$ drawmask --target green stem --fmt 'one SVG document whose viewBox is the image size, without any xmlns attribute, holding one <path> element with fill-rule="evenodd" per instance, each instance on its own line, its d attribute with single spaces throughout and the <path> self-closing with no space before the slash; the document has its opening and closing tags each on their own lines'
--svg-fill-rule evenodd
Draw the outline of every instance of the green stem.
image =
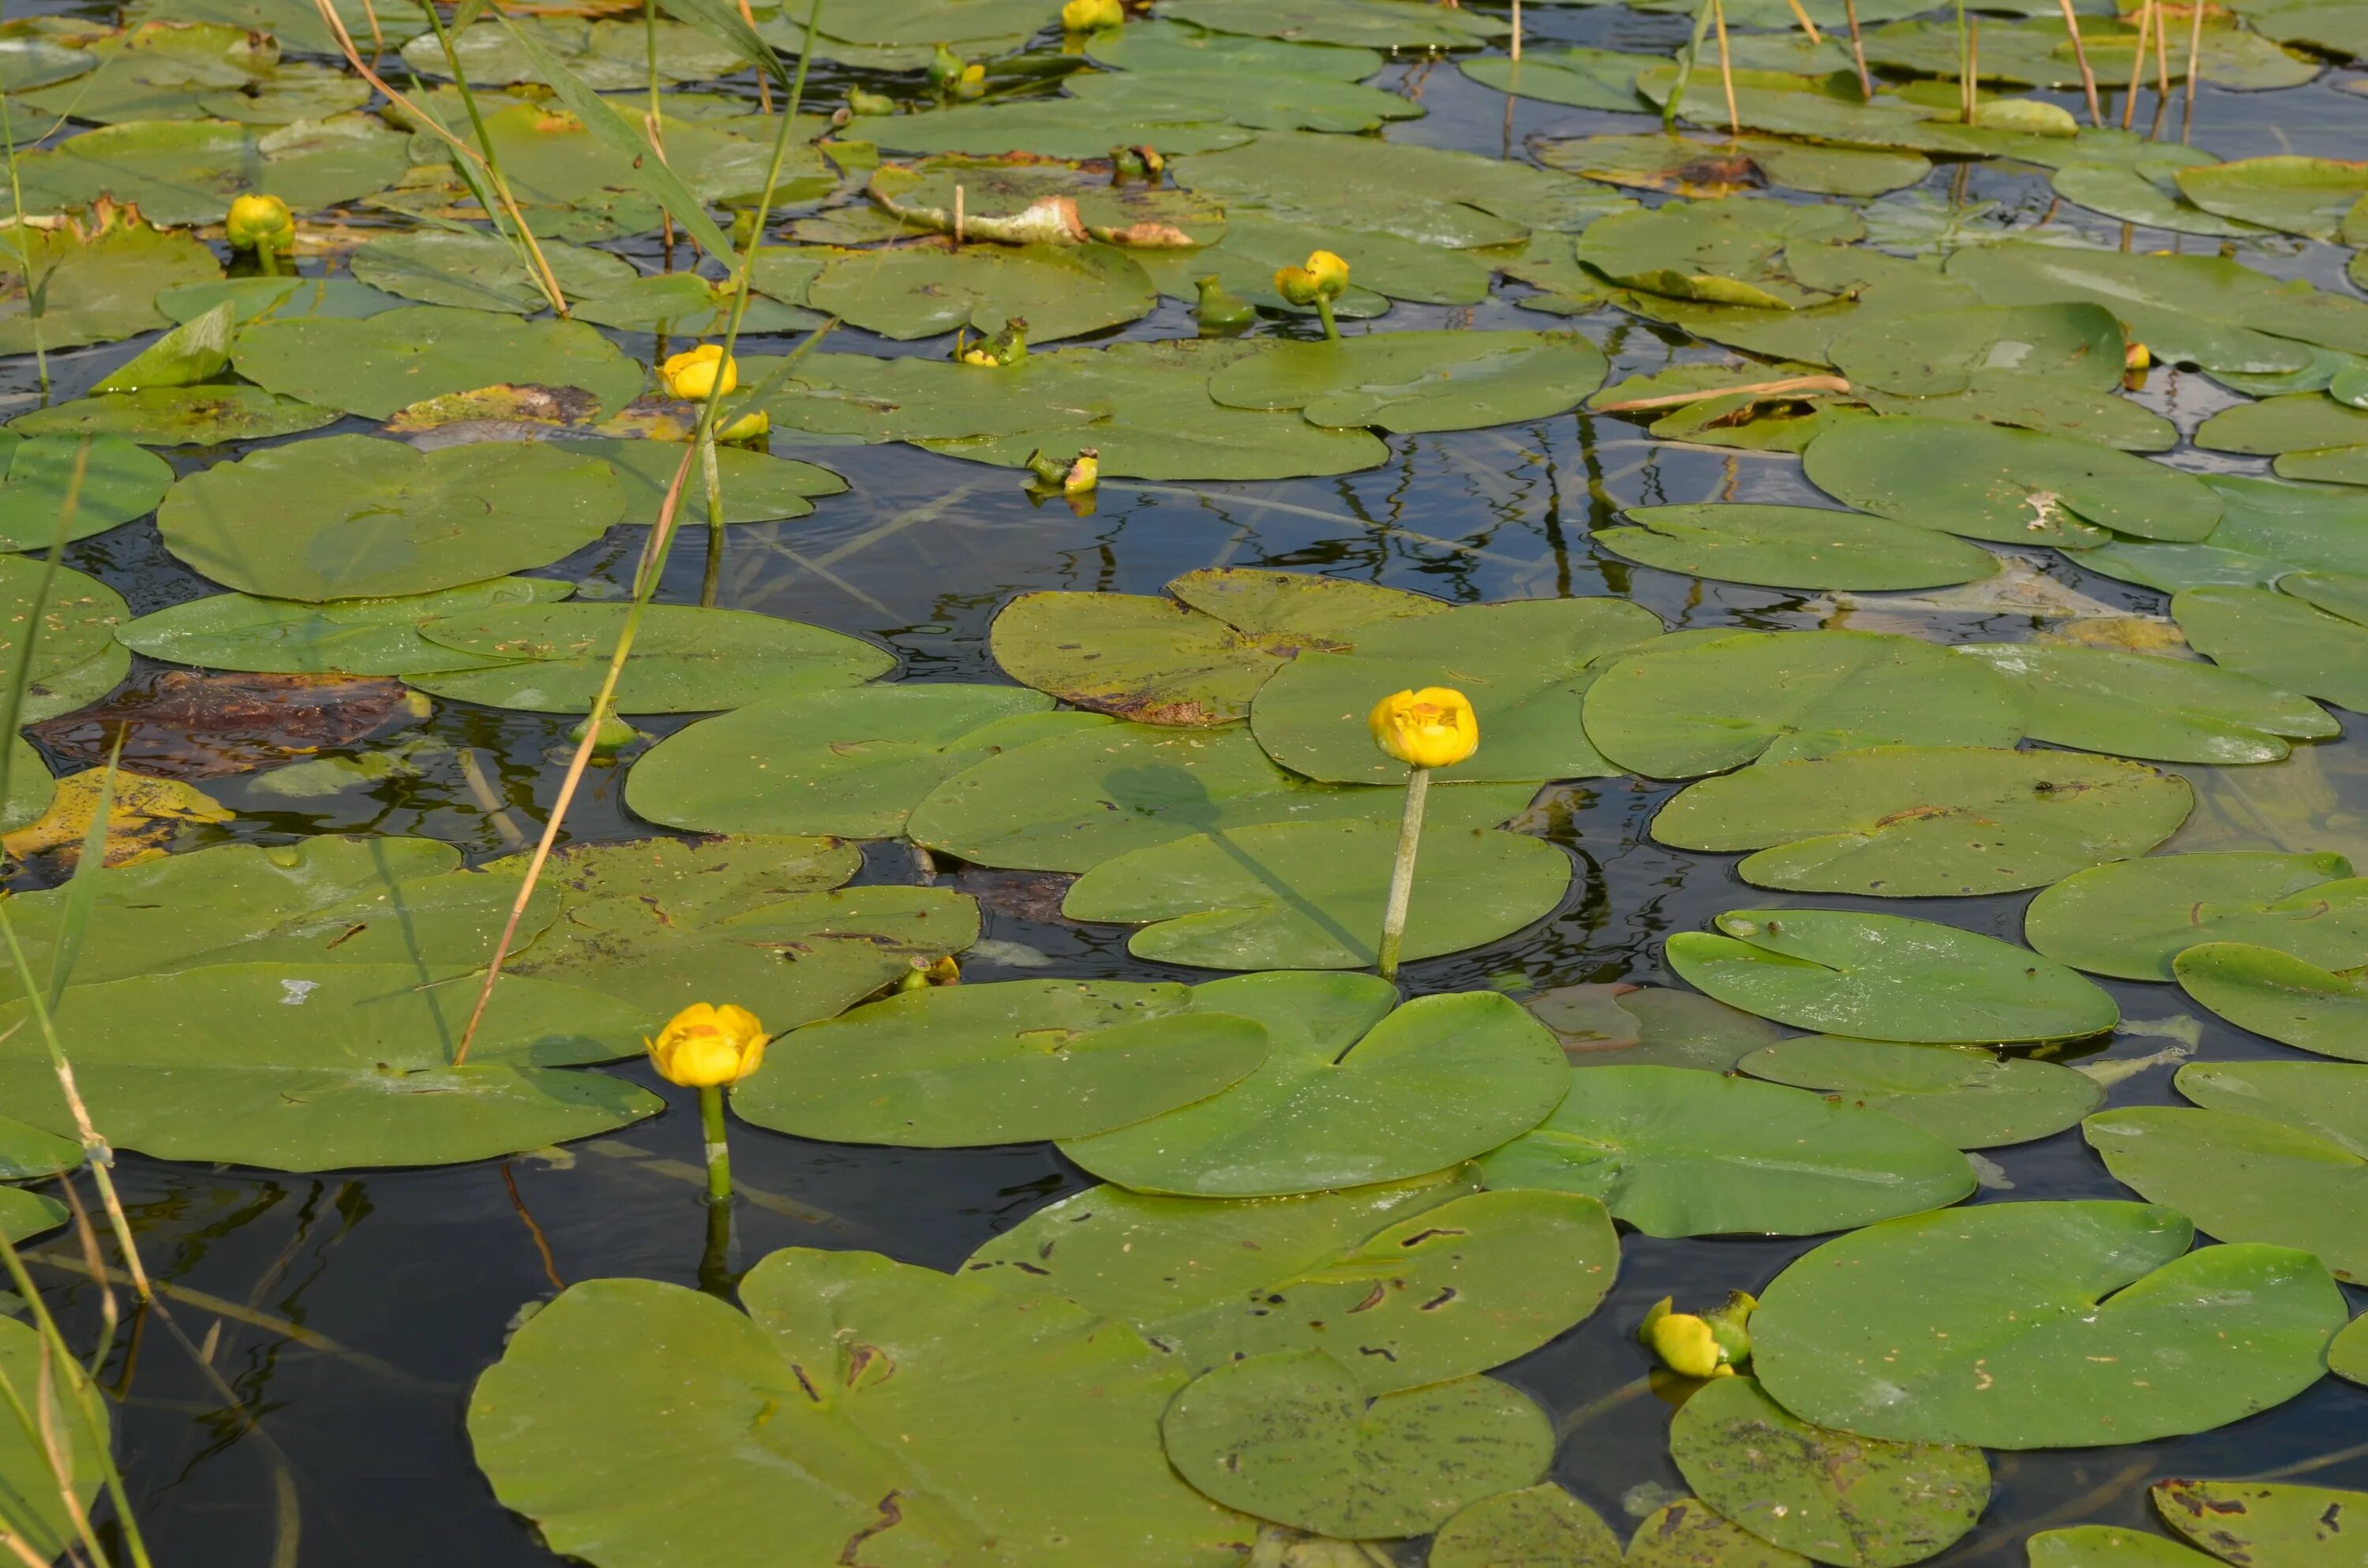
<svg viewBox="0 0 2368 1568">
<path fill-rule="evenodd" d="M 1331 300 L 1326 296 L 1318 295 L 1315 304 L 1327 341 L 1338 343 L 1342 340 L 1338 330 Z"/>
<path fill-rule="evenodd" d="M 1676 77 L 1670 93 L 1663 106 L 1662 117 L 1665 131 L 1673 131 L 1690 85 L 1691 76 L 1712 22 L 1712 0 L 1703 0 L 1698 11 L 1694 28 L 1689 46 L 1679 59 Z"/>
<path fill-rule="evenodd" d="M 703 1136 L 709 1202 L 717 1206 L 729 1206 L 732 1191 L 723 1093 L 720 1085 L 701 1086 L 698 1092 Z"/>
<path fill-rule="evenodd" d="M 27 232 L 13 124 L 5 95 L 0 95 L 0 139 L 5 139 L 12 205 L 16 247 L 28 294 L 28 317 L 32 334 L 40 388 L 45 406 L 50 393 L 51 382 L 41 332 L 40 288 L 33 274 Z"/>
<path fill-rule="evenodd" d="M 725 532 L 715 436 L 712 428 L 702 428 L 699 435 L 700 460 L 705 494 L 707 527 L 706 556 L 700 604 L 705 608 L 714 608 L 723 562 Z"/>
<path fill-rule="evenodd" d="M 1429 769 L 1417 767 L 1409 770 L 1400 834 L 1394 863 L 1378 956 L 1377 970 L 1382 979 L 1394 980 L 1397 974 L 1429 778 Z"/>
</svg>

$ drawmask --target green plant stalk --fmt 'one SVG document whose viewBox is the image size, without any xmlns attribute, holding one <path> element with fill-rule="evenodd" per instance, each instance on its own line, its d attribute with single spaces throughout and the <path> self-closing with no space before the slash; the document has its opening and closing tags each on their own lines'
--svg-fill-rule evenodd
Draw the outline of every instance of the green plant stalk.
<svg viewBox="0 0 2368 1568">
<path fill-rule="evenodd" d="M 1319 294 L 1315 301 L 1315 306 L 1324 329 L 1327 341 L 1338 343 L 1341 340 L 1331 299 L 1328 295 Z"/>
<path fill-rule="evenodd" d="M 1670 94 L 1662 106 L 1662 117 L 1665 131 L 1673 131 L 1684 98 L 1689 88 L 1693 67 L 1711 25 L 1713 0 L 1702 0 L 1690 44 L 1679 59 L 1677 76 Z"/>
<path fill-rule="evenodd" d="M 38 633 L 62 565 L 63 548 L 71 531 L 87 467 L 90 439 L 87 436 L 80 444 L 61 506 L 56 529 L 32 603 L 25 620 L 26 637 L 6 694 L 0 700 L 0 800 L 6 799 L 13 762 L 13 749 L 7 743 L 15 738 L 29 682 Z"/>
<path fill-rule="evenodd" d="M 695 452 L 687 450 L 666 495 L 608 671 L 587 716 L 583 733 L 492 959 L 468 1023 L 454 1053 L 453 1065 L 463 1065 L 521 920 L 594 750 L 645 610 L 657 587 L 675 532 L 673 521 Z M 735 275 L 737 285 L 724 335 L 723 355 L 729 361 L 744 317 L 753 269 L 803 95 L 823 0 L 812 0 L 800 63 L 776 138 L 756 218 Z M 693 443 L 712 441 L 723 397 L 705 400 Z M 830 327 L 828 324 L 810 335 L 799 353 L 808 352 Z"/>
<path fill-rule="evenodd" d="M 122 748 L 130 725 L 119 728 L 101 780 L 100 790 L 67 892 L 46 994 L 48 1006 L 54 1012 L 61 1001 L 80 955 L 96 901 L 98 873 L 103 868 Z"/>
<path fill-rule="evenodd" d="M 564 319 L 568 314 L 566 303 L 537 241 L 508 187 L 499 165 L 497 151 L 487 129 L 480 107 L 458 57 L 457 48 L 432 0 L 419 0 L 444 54 L 477 139 L 489 180 L 497 193 L 500 204 L 487 212 L 500 229 L 501 207 L 506 206 L 518 232 L 510 237 L 514 247 L 521 247 L 555 312 Z M 324 8 L 332 7 L 332 0 L 318 0 Z"/>
<path fill-rule="evenodd" d="M 1429 779 L 1429 769 L 1418 767 L 1410 768 L 1399 838 L 1397 842 L 1377 957 L 1377 973 L 1385 980 L 1395 980 L 1397 973 Z"/>
<path fill-rule="evenodd" d="M 704 608 L 713 608 L 717 597 L 724 554 L 725 526 L 723 510 L 719 461 L 713 430 L 704 425 L 698 434 L 698 449 L 703 482 L 707 531 L 705 558 L 700 603 Z"/>
<path fill-rule="evenodd" d="M 703 1134 L 708 1200 L 716 1206 L 729 1205 L 732 1189 L 723 1091 L 720 1085 L 709 1085 L 699 1088 L 699 1103 Z"/>
<path fill-rule="evenodd" d="M 40 327 L 42 290 L 35 283 L 27 234 L 18 162 L 12 120 L 6 96 L 0 94 L 0 138 L 6 138 L 6 153 L 14 222 L 14 239 L 28 294 L 28 317 L 31 326 L 40 392 L 45 405 L 51 391 L 51 381 Z"/>
</svg>

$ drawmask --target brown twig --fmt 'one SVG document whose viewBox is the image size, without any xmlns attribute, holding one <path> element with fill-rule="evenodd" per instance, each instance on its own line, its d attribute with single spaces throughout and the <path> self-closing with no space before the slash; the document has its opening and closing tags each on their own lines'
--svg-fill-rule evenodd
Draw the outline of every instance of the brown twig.
<svg viewBox="0 0 2368 1568">
<path fill-rule="evenodd" d="M 2133 64 L 2122 121 L 2122 130 L 2128 131 L 2134 127 L 2135 106 L 2143 82 L 2149 41 L 2154 19 L 2154 0 L 2142 0 L 2139 11 L 2139 31 L 2135 49 Z"/>
<path fill-rule="evenodd" d="M 1845 9 L 1853 58 L 1864 100 L 1871 102 L 1875 94 L 1863 50 L 1861 31 L 1856 8 L 1856 0 L 1844 0 Z M 2063 0 L 2068 8 L 2071 0 Z"/>
<path fill-rule="evenodd" d="M 1763 395 L 1815 395 L 1824 393 L 1848 393 L 1853 389 L 1847 379 L 1837 375 L 1812 375 L 1756 383 L 1712 388 L 1592 405 L 1589 413 L 1607 414 L 1679 406 L 1720 397 L 1742 393 Z"/>
<path fill-rule="evenodd" d="M 1712 11 L 1719 53 L 1721 77 L 1724 87 L 1731 138 L 1739 134 L 1739 119 L 1735 93 L 1727 30 L 1724 14 L 1723 0 L 1711 0 Z"/>
<path fill-rule="evenodd" d="M 2071 42 L 2075 62 L 2080 74 L 2092 125 L 2100 129 L 2104 123 L 2096 79 L 2088 59 L 2083 38 L 2071 0 L 2059 0 Z"/>
<path fill-rule="evenodd" d="M 528 1208 L 517 1185 L 510 1160 L 504 1160 L 500 1166 L 502 1176 L 513 1206 L 528 1231 L 540 1258 L 543 1271 L 554 1289 L 564 1290 L 565 1283 L 557 1271 L 553 1253 L 541 1229 Z"/>
</svg>

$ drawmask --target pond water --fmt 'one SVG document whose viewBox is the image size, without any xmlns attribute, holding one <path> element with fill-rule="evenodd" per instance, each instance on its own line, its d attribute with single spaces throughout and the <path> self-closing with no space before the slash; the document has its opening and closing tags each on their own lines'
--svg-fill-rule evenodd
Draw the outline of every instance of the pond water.
<svg viewBox="0 0 2368 1568">
<path fill-rule="evenodd" d="M 528 1308 L 590 1278 L 701 1283 L 700 1134 L 693 1097 L 637 1062 L 610 1070 L 667 1099 L 664 1116 L 561 1149 L 439 1169 L 288 1175 L 120 1156 L 115 1174 L 147 1266 L 245 1407 L 233 1413 L 180 1347 L 133 1319 L 100 1370 L 118 1405 L 118 1455 L 156 1562 L 178 1568 L 442 1563 L 513 1568 L 556 1560 L 480 1475 L 462 1424 L 469 1392 Z M 1338 477 L 1240 483 L 1105 481 L 1084 513 L 1023 490 L 1015 472 L 897 445 L 805 445 L 777 432 L 771 450 L 824 463 L 848 482 L 805 519 L 733 528 L 718 604 L 834 629 L 892 650 L 906 682 L 1001 681 L 987 628 L 1013 595 L 1040 589 L 1155 594 L 1179 573 L 1216 566 L 1288 569 L 1425 593 L 1455 604 L 1603 595 L 1633 600 L 1678 631 L 1857 628 L 1950 642 L 2024 642 L 2060 619 L 2012 605 L 1918 608 L 1702 579 L 1627 562 L 1591 537 L 1630 506 L 1719 501 L 1826 506 L 1791 453 L 1721 449 L 1650 437 L 1639 422 L 1580 412 L 1480 430 L 1389 437 L 1386 463 Z M 1916 900 L 1763 893 L 1737 879 L 1736 858 L 1656 844 L 1646 824 L 1684 783 L 1620 776 L 1552 788 L 1524 825 L 1573 855 L 1581 873 L 1554 915 L 1485 948 L 1407 965 L 1409 994 L 1495 988 L 1520 995 L 1584 983 L 1676 985 L 1662 943 L 1730 908 L 1792 903 L 1917 916 L 2019 942 L 2030 892 Z M 1091 1178 L 1046 1143 L 946 1151 L 816 1142 L 735 1125 L 735 1270 L 783 1246 L 868 1249 L 940 1270 Z M 1551 1474 L 1622 1533 L 1686 1488 L 1668 1451 L 1672 1405 L 1652 1389 L 1634 1330 L 1656 1298 L 1706 1305 L 1732 1288 L 1757 1291 L 1823 1238 L 1659 1240 L 1623 1229 L 1618 1286 L 1587 1322 L 1497 1371 L 1553 1414 L 1558 1440 Z M 330 755 L 417 754 L 395 775 L 306 800 L 255 770 L 203 781 L 234 820 L 185 834 L 181 848 L 338 834 L 416 835 L 457 846 L 474 863 L 530 846 L 561 785 L 573 719 L 438 700 L 422 720 Z M 1975 1529 L 1933 1562 L 2018 1564 L 2032 1531 L 2087 1521 L 2153 1528 L 2146 1488 L 2164 1476 L 2283 1478 L 2368 1488 L 2368 1404 L 2360 1387 L 2331 1378 L 2269 1412 L 2200 1436 L 2124 1447 L 1994 1454 L 1995 1496 Z M 2267 768 L 2168 767 L 2196 785 L 2199 810 L 2165 848 L 2368 851 L 2368 797 L 2354 715 L 2338 712 L 2345 732 Z M 965 983 L 1049 976 L 1201 982 L 1208 973 L 1131 958 L 1125 928 L 1063 921 L 1042 876 L 944 864 L 938 881 L 980 900 L 983 944 L 962 960 Z M 1509 100 L 1439 61 L 1394 62 L 1373 81 L 1427 111 L 1387 131 L 1389 140 L 1520 157 L 1534 138 L 1647 131 L 1652 118 Z M 2186 139 L 2220 157 L 2351 154 L 2368 136 L 2367 74 L 2336 66 L 2307 85 L 2268 94 L 2202 89 Z M 2177 1062 L 2292 1057 L 2160 984 L 2100 978 L 2123 1008 L 2122 1029 L 2054 1059 L 2128 1062 L 2107 1104 L 2173 1107 Z M 2048 222 L 2107 248 L 2213 254 L 2218 242 L 2124 226 L 2059 202 L 2031 165 L 1940 164 L 1918 194 L 1992 225 Z M 2074 1130 L 1982 1153 L 1976 1203 L 2130 1197 Z M 69 545 L 65 563 L 113 586 L 140 616 L 216 590 L 165 551 L 153 517 Z M 1686 44 L 1692 18 L 1603 6 L 1528 6 L 1527 42 L 1667 53 Z M 1621 379 L 1729 357 L 1715 346 L 1605 305 L 1577 319 Z M 2092 612 L 2161 617 L 2169 596 L 2080 569 L 2056 551 L 1999 548 Z M 593 766 L 566 824 L 571 842 L 657 833 L 623 805 L 623 780 L 645 742 Z M 44 1289 L 78 1344 L 100 1333 L 100 1302 L 66 1232 L 28 1244 Z M 1376 330 L 1540 327 L 1511 281 L 1476 308 L 1397 303 Z M 2157 368 L 2132 398 L 2181 428 L 2243 400 L 2196 371 Z M 625 528 L 534 574 L 622 596 L 643 530 Z M 2273 238 L 2246 246 L 2248 265 L 2348 293 L 2339 246 Z M 74 398 L 154 338 L 53 352 L 51 402 Z M 825 112 L 855 89 L 907 91 L 913 77 L 822 64 L 807 91 Z M 660 600 L 696 604 L 704 537 L 690 528 L 669 562 Z M 1174 300 L 1097 341 L 1193 336 L 1191 309 Z M 943 339 L 902 343 L 841 325 L 832 352 L 943 355 Z M 909 847 L 871 843 L 858 884 L 914 881 Z M 2190 472 L 2262 472 L 2263 464 L 2181 445 L 2161 460 Z M 11 415 L 41 401 L 29 359 L 0 369 Z M 236 450 L 165 451 L 179 473 L 236 456 Z M 644 362 L 662 350 L 648 334 L 609 333 Z M 646 237 L 610 247 L 655 266 L 659 247 Z M 377 422 L 351 415 L 317 435 L 371 432 Z M 1269 318 L 1259 332 L 1311 335 L 1311 324 Z M 691 720 L 637 720 L 656 739 Z M 2181 137 L 2176 94 L 2162 134 Z M 791 335 L 746 345 L 780 353 Z"/>
</svg>

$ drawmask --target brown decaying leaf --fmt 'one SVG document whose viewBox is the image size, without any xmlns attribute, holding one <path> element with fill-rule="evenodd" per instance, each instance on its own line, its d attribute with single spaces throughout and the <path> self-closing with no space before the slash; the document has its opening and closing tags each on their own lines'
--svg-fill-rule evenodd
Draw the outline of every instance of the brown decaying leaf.
<svg viewBox="0 0 2368 1568">
<path fill-rule="evenodd" d="M 541 425 L 570 426 L 589 425 L 599 414 L 598 398 L 580 388 L 502 383 L 472 391 L 428 398 L 400 410 L 383 426 L 389 434 L 405 435 L 462 421 L 484 420 L 522 421 Z"/>
<path fill-rule="evenodd" d="M 119 771 L 108 818 L 104 865 L 113 868 L 165 855 L 182 823 L 221 823 L 232 820 L 233 813 L 194 787 L 178 781 Z M 13 862 L 53 851 L 59 866 L 69 869 L 76 861 L 97 804 L 106 768 L 95 767 L 60 780 L 49 806 L 38 820 L 0 838 L 0 847 Z"/>
<path fill-rule="evenodd" d="M 395 722 L 418 717 L 414 697 L 400 681 L 289 674 L 208 673 L 179 668 L 139 673 L 118 692 L 98 704 L 28 727 L 26 733 L 60 756 L 94 766 L 105 762 L 118 731 L 127 729 L 121 756 L 123 767 L 155 779 L 203 778 L 268 767 L 362 739 Z"/>
</svg>

